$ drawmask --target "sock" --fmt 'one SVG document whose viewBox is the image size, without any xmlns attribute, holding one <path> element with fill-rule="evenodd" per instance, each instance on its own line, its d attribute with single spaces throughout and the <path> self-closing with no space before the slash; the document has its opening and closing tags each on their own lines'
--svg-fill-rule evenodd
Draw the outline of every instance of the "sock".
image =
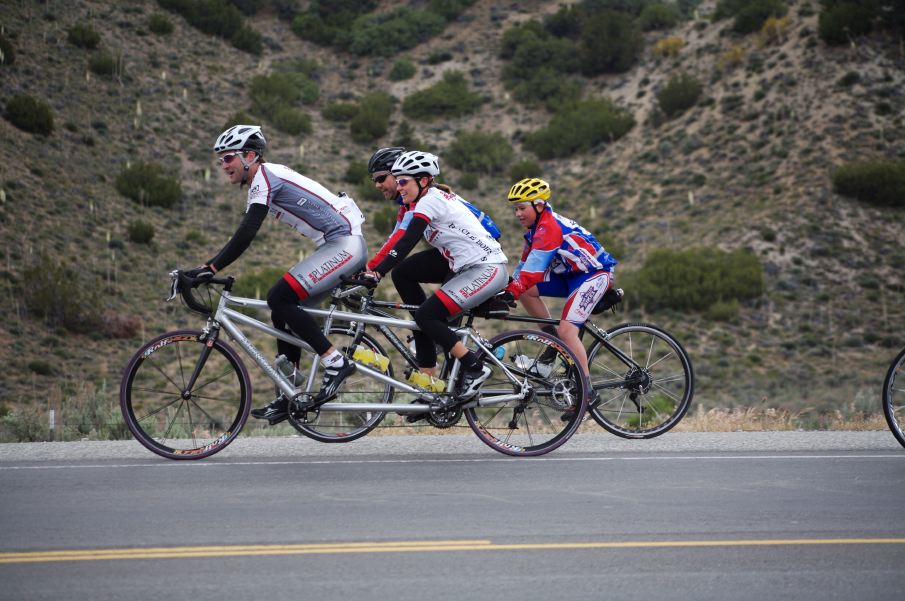
<svg viewBox="0 0 905 601">
<path fill-rule="evenodd" d="M 325 357 L 322 357 L 322 361 L 325 367 L 337 367 L 343 365 L 345 362 L 345 358 L 339 351 L 335 349 Z"/>
<path fill-rule="evenodd" d="M 475 372 L 481 369 L 481 363 L 477 355 L 473 351 L 469 350 L 460 360 L 467 371 Z"/>
</svg>

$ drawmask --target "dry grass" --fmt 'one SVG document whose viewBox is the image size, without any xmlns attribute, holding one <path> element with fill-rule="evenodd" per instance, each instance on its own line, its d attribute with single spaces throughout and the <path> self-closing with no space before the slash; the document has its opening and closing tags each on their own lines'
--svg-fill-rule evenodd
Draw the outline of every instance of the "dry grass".
<svg viewBox="0 0 905 601">
<path fill-rule="evenodd" d="M 679 432 L 723 432 L 746 431 L 786 431 L 806 429 L 835 430 L 883 430 L 888 428 L 882 413 L 868 414 L 859 412 L 848 414 L 838 411 L 822 415 L 815 419 L 808 411 L 796 412 L 773 408 L 738 407 L 733 409 L 717 408 L 706 410 L 701 409 L 686 416 L 673 430 Z"/>
</svg>

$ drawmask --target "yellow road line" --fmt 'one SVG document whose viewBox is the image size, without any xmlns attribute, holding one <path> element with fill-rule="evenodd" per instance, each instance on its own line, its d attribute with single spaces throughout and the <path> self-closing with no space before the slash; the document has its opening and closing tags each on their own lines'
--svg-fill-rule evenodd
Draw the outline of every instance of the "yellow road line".
<svg viewBox="0 0 905 601">
<path fill-rule="evenodd" d="M 849 538 L 845 539 L 769 539 L 690 541 L 648 541 L 561 543 L 529 543 L 495 544 L 487 540 L 370 542 L 280 545 L 202 546 L 116 549 L 62 550 L 30 552 L 0 552 L 0 564 L 72 561 L 85 561 L 139 559 L 211 558 L 217 557 L 362 553 L 462 551 L 496 550 L 638 549 L 677 548 L 825 545 L 854 545 L 905 544 L 905 538 Z"/>
</svg>

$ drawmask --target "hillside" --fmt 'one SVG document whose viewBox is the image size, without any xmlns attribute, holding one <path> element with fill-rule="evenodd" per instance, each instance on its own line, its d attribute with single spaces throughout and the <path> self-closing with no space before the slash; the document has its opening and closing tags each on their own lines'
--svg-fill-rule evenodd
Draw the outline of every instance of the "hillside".
<svg viewBox="0 0 905 601">
<path fill-rule="evenodd" d="M 427 122 L 405 119 L 442 157 L 460 129 L 499 132 L 511 142 L 516 160 L 538 160 L 524 146 L 525 135 L 548 124 L 550 113 L 517 103 L 501 82 L 500 38 L 510 26 L 556 12 L 558 3 L 478 0 L 433 38 L 388 59 L 356 56 L 304 41 L 268 10 L 246 21 L 264 37 L 264 51 L 257 57 L 201 32 L 149 0 L 122 3 L 88 1 L 4 2 L 0 25 L 15 47 L 15 64 L 0 66 L 0 105 L 22 92 L 45 100 L 53 110 L 56 127 L 49 137 L 27 133 L 0 119 L 0 235 L 3 241 L 0 408 L 31 414 L 42 424 L 47 408 L 62 409 L 64 415 L 115 417 L 119 373 L 140 341 L 172 327 L 200 325 L 181 305 L 163 303 L 169 269 L 208 260 L 233 231 L 244 208 L 244 193 L 228 187 L 217 172 L 210 145 L 234 113 L 249 109 L 249 81 L 288 60 L 313 59 L 320 99 L 301 108 L 312 118 L 312 134 L 292 136 L 267 126 L 271 161 L 290 165 L 335 190 L 356 190 L 344 177 L 351 162 L 365 162 L 375 148 L 392 144 L 402 117 L 400 101 L 458 69 L 486 102 L 472 115 Z M 721 319 L 704 311 L 646 310 L 628 296 L 627 309 L 605 321 L 651 321 L 673 332 L 690 352 L 698 378 L 694 403 L 699 407 L 771 406 L 801 414 L 801 426 L 820 427 L 828 414 L 879 411 L 879 389 L 887 364 L 905 343 L 905 243 L 903 210 L 878 208 L 833 194 L 830 175 L 843 162 L 868 157 L 905 158 L 905 56 L 900 41 L 878 34 L 841 48 L 826 47 L 816 36 L 818 2 L 790 2 L 788 28 L 772 43 L 733 33 L 726 20 L 690 19 L 670 30 L 647 32 L 641 60 L 626 73 L 584 78 L 586 97 L 607 97 L 632 111 L 636 124 L 622 139 L 570 157 L 538 161 L 554 192 L 555 207 L 598 233 L 620 261 L 618 274 L 635 273 L 655 248 L 685 249 L 702 245 L 754 252 L 766 273 L 766 294 Z M 62 262 L 69 266 L 60 295 L 99 316 L 104 327 L 85 332 L 50 325 L 23 302 L 28 270 L 49 271 Z M 320 111 L 330 101 L 354 99 L 378 89 L 397 98 L 389 133 L 372 143 L 353 142 L 346 124 L 325 120 Z M 183 185 L 183 200 L 171 209 L 144 207 L 118 194 L 113 184 L 124 165 L 142 161 L 158 162 Z M 311 247 L 269 221 L 245 256 L 229 270 L 241 280 L 267 267 L 287 267 Z M 498 173 L 476 177 L 477 188 L 459 192 L 492 213 L 504 228 L 505 251 L 517 258 L 521 236 L 504 201 L 511 179 Z M 673 120 L 656 119 L 656 93 L 679 71 L 691 74 L 704 84 L 703 100 Z M 77 23 L 91 24 L 123 66 L 110 76 L 98 75 L 87 68 L 92 52 L 69 44 L 66 31 Z M 409 58 L 418 68 L 414 78 L 392 82 L 386 75 L 397 58 Z M 660 58 L 652 49 L 666 35 L 686 41 L 676 58 Z M 169 36 L 148 33 L 148 16 L 163 11 L 175 27 Z M 151 244 L 133 243 L 127 228 L 138 220 L 154 225 Z M 445 180 L 455 188 L 470 175 L 443 164 Z M 371 220 L 366 233 L 372 250 L 383 241 Z M 367 215 L 377 215 L 383 202 L 360 200 Z M 839 84 L 852 71 L 860 75 L 852 86 Z M 698 16 L 710 14 L 714 1 L 699 5 Z M 436 64 L 428 58 L 443 51 L 450 59 Z M 378 11 L 399 4 L 381 1 Z"/>
</svg>

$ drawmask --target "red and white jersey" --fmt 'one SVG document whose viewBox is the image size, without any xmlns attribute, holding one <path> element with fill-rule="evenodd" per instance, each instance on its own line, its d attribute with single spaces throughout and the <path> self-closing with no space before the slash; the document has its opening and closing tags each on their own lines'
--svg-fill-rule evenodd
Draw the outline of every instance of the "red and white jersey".
<svg viewBox="0 0 905 601">
<path fill-rule="evenodd" d="M 344 194 L 336 195 L 317 182 L 283 165 L 268 163 L 262 163 L 249 186 L 248 206 L 258 203 L 268 205 L 270 216 L 288 225 L 313 241 L 319 247 L 325 243 L 350 235 L 362 236 L 361 226 L 365 218 L 353 199 Z"/>
<path fill-rule="evenodd" d="M 424 219 L 428 224 L 423 235 L 428 243 L 439 249 L 448 262 L 452 271 L 457 272 L 467 267 L 479 264 L 507 263 L 507 259 L 499 244 L 487 231 L 476 217 L 459 199 L 456 194 L 445 192 L 433 186 L 410 210 L 413 219 Z"/>
</svg>

